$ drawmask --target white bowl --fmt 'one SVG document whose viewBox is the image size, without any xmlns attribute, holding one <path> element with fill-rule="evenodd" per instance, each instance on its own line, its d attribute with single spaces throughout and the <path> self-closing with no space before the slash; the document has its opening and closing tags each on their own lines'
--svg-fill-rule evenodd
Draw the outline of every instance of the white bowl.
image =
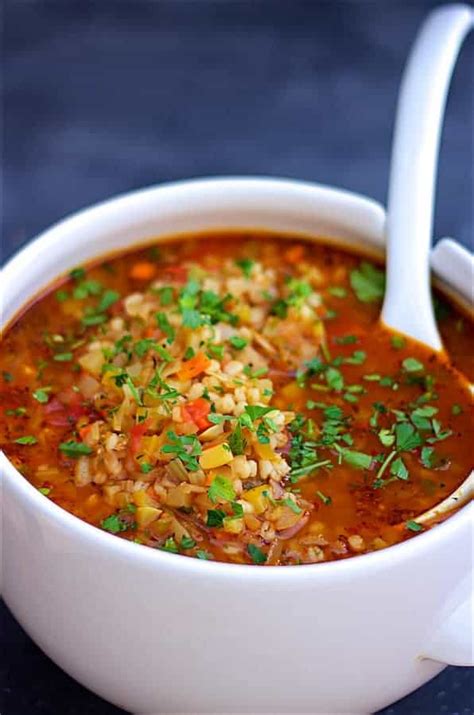
<svg viewBox="0 0 474 715">
<path fill-rule="evenodd" d="M 202 561 L 167 553 L 125 541 L 86 524 L 41 496 L 2 454 L 4 539 L 3 595 L 11 611 L 37 644 L 64 670 L 100 696 L 138 715 L 165 713 L 368 713 L 388 705 L 436 675 L 446 664 L 473 665 L 471 617 L 472 610 L 472 504 L 430 531 L 389 549 L 339 562 L 283 568 L 262 568 Z M 8 321 L 20 307 L 59 274 L 86 260 L 157 237 L 212 228 L 249 227 L 337 238 L 364 251 L 383 253 L 383 207 L 361 196 L 313 184 L 267 179 L 210 179 L 173 184 L 126 195 L 79 213 L 49 230 L 17 254 L 3 270 L 4 322 Z M 469 299 L 471 256 L 451 241 L 443 241 L 433 253 L 434 271 L 460 298 Z"/>
</svg>

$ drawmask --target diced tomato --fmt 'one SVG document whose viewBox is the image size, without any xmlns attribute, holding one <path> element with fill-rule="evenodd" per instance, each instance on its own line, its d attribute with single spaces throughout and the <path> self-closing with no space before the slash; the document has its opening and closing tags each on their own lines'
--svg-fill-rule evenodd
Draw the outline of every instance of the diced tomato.
<svg viewBox="0 0 474 715">
<path fill-rule="evenodd" d="M 189 360 L 184 362 L 178 373 L 178 378 L 183 381 L 191 379 L 205 371 L 212 361 L 203 353 L 199 352 Z"/>
<path fill-rule="evenodd" d="M 162 268 L 164 274 L 171 280 L 180 283 L 185 283 L 188 278 L 188 269 L 181 265 L 167 265 Z"/>
<path fill-rule="evenodd" d="M 304 253 L 304 247 L 300 244 L 291 247 L 284 252 L 284 257 L 288 263 L 293 264 L 293 265 L 297 263 L 302 260 Z"/>
<path fill-rule="evenodd" d="M 149 426 L 149 420 L 144 420 L 143 422 L 135 424 L 132 428 L 130 432 L 130 447 L 133 454 L 135 454 L 139 451 L 142 438 L 146 432 Z"/>
<path fill-rule="evenodd" d="M 207 418 L 210 411 L 210 405 L 209 401 L 201 397 L 189 402 L 182 406 L 182 415 L 185 422 L 192 422 L 201 430 L 206 429 L 211 424 Z"/>
</svg>

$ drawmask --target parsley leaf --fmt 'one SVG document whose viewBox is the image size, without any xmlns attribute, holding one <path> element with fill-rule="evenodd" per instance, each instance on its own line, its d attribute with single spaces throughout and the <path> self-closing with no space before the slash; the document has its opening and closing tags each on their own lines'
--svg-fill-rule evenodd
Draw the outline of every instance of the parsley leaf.
<svg viewBox="0 0 474 715">
<path fill-rule="evenodd" d="M 384 273 L 369 262 L 363 261 L 360 265 L 358 269 L 354 269 L 350 274 L 350 284 L 357 298 L 362 302 L 372 302 L 382 300 L 385 288 L 385 277 Z"/>
<path fill-rule="evenodd" d="M 122 520 L 118 514 L 113 514 L 100 522 L 100 527 L 105 530 L 113 534 L 116 534 L 125 531 L 129 528 L 129 525 Z"/>
<path fill-rule="evenodd" d="M 404 359 L 402 363 L 402 367 L 404 371 L 409 373 L 414 372 L 418 372 L 424 370 L 424 366 L 421 362 L 414 358 L 410 357 Z"/>
<path fill-rule="evenodd" d="M 408 530 L 414 532 L 418 532 L 422 531 L 424 527 L 420 524 L 417 522 L 413 520 L 408 520 L 405 525 Z"/>
<path fill-rule="evenodd" d="M 80 456 L 92 454 L 93 450 L 89 446 L 84 443 L 81 443 L 74 440 L 70 440 L 59 445 L 59 450 L 66 456 L 72 458 L 79 458 Z"/>
<path fill-rule="evenodd" d="M 31 435 L 27 435 L 18 438 L 14 440 L 14 443 L 21 445 L 33 445 L 37 443 L 37 438 Z"/>
<path fill-rule="evenodd" d="M 208 498 L 214 503 L 221 501 L 234 501 L 236 496 L 234 488 L 230 480 L 222 476 L 215 476 L 208 490 Z"/>
<path fill-rule="evenodd" d="M 422 441 L 420 436 L 413 426 L 406 422 L 402 422 L 395 425 L 396 445 L 398 451 L 409 451 L 421 445 Z"/>
<path fill-rule="evenodd" d="M 242 429 L 240 423 L 237 423 L 237 425 L 233 431 L 229 436 L 227 440 L 232 453 L 235 456 L 239 455 L 244 454 L 246 446 L 246 441 L 242 434 Z"/>
<path fill-rule="evenodd" d="M 266 562 L 267 558 L 266 554 L 258 547 L 251 543 L 247 545 L 247 551 L 254 564 L 262 564 Z"/>
<path fill-rule="evenodd" d="M 207 514 L 207 518 L 206 525 L 209 527 L 220 528 L 223 526 L 224 518 L 226 517 L 226 513 L 222 510 L 218 509 L 214 509 L 212 510 L 208 510 Z"/>
</svg>

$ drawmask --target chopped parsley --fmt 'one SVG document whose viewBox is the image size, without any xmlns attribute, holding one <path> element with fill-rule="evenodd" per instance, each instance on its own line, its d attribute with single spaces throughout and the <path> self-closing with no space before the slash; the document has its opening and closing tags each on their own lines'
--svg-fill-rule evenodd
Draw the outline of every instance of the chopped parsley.
<svg viewBox="0 0 474 715">
<path fill-rule="evenodd" d="M 414 532 L 418 532 L 422 531 L 424 527 L 420 524 L 417 522 L 413 520 L 408 520 L 405 525 L 408 530 Z"/>
<path fill-rule="evenodd" d="M 27 435 L 18 438 L 14 440 L 14 443 L 21 445 L 33 445 L 37 443 L 38 442 L 37 438 L 31 435 Z"/>
<path fill-rule="evenodd" d="M 267 558 L 266 554 L 257 546 L 251 543 L 247 545 L 247 551 L 251 559 L 254 564 L 262 564 L 266 562 Z"/>
<path fill-rule="evenodd" d="M 182 435 L 178 436 L 174 431 L 168 430 L 167 435 L 169 443 L 162 446 L 162 452 L 174 455 L 182 461 L 184 465 L 188 470 L 193 472 L 199 470 L 199 464 L 196 458 L 202 454 L 202 447 L 196 435 Z"/>
<path fill-rule="evenodd" d="M 407 358 L 402 361 L 402 367 L 405 372 L 410 373 L 415 372 L 419 372 L 424 370 L 424 365 L 419 361 L 416 358 L 410 357 Z"/>
<path fill-rule="evenodd" d="M 326 507 L 332 504 L 332 498 L 329 496 L 325 495 L 322 491 L 318 490 L 317 489 L 316 494 Z"/>
<path fill-rule="evenodd" d="M 248 345 L 248 341 L 246 339 L 239 336 L 233 336 L 229 338 L 229 342 L 233 348 L 237 350 L 241 350 L 247 346 Z"/>
<path fill-rule="evenodd" d="M 235 261 L 236 265 L 241 268 L 243 273 L 246 278 L 250 278 L 253 267 L 255 265 L 255 261 L 249 258 L 243 258 Z"/>
<path fill-rule="evenodd" d="M 78 458 L 82 456 L 92 454 L 93 450 L 89 446 L 84 443 L 73 440 L 70 440 L 66 442 L 60 443 L 59 450 L 67 457 L 74 458 Z"/>
<path fill-rule="evenodd" d="M 234 488 L 230 480 L 222 476 L 215 476 L 208 490 L 208 498 L 214 503 L 222 501 L 234 501 L 236 496 Z"/>
<path fill-rule="evenodd" d="M 46 387 L 44 388 L 39 388 L 32 393 L 33 398 L 40 403 L 47 403 L 49 399 L 49 394 L 47 394 L 51 391 L 51 387 Z"/>
<path fill-rule="evenodd" d="M 115 534 L 125 531 L 131 527 L 117 514 L 113 514 L 100 522 L 100 527 L 106 531 Z"/>
<path fill-rule="evenodd" d="M 385 276 L 383 272 L 367 261 L 363 261 L 358 268 L 351 271 L 350 276 L 350 284 L 356 296 L 360 301 L 365 303 L 370 302 L 380 301 L 383 297 L 385 289 Z"/>
</svg>

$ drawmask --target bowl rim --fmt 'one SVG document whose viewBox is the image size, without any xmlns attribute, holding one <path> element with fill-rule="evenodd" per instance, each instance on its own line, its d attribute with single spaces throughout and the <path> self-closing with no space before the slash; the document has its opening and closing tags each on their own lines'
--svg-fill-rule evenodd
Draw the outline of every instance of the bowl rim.
<svg viewBox="0 0 474 715">
<path fill-rule="evenodd" d="M 467 504 L 431 529 L 383 549 L 338 560 L 313 564 L 302 564 L 294 567 L 278 566 L 263 568 L 250 564 L 238 564 L 187 557 L 182 554 L 175 554 L 120 538 L 86 522 L 42 495 L 13 465 L 1 449 L 0 454 L 0 485 L 4 475 L 7 487 L 15 491 L 21 500 L 25 500 L 38 515 L 54 522 L 71 537 L 94 549 L 103 549 L 118 558 L 123 557 L 153 569 L 165 568 L 183 573 L 227 578 L 248 579 L 270 582 L 299 578 L 318 578 L 345 579 L 351 575 L 357 575 L 370 569 L 394 568 L 399 563 L 435 549 L 469 523 L 474 503 Z M 159 192 L 193 189 L 211 189 L 217 186 L 247 185 L 251 182 L 258 186 L 305 192 L 322 191 L 330 197 L 365 203 L 367 209 L 372 211 L 380 222 L 384 222 L 385 210 L 381 204 L 361 194 L 314 182 L 262 176 L 227 176 L 191 179 L 155 185 L 118 195 L 85 208 L 62 219 L 19 248 L 2 268 L 2 284 L 6 283 L 10 273 L 15 274 L 17 267 L 32 259 L 30 255 L 41 248 L 42 244 L 57 234 L 68 230 L 73 224 L 94 221 L 106 212 L 111 212 Z M 7 328 L 21 308 L 5 324 Z M 28 304 L 30 297 L 23 304 Z"/>
</svg>

